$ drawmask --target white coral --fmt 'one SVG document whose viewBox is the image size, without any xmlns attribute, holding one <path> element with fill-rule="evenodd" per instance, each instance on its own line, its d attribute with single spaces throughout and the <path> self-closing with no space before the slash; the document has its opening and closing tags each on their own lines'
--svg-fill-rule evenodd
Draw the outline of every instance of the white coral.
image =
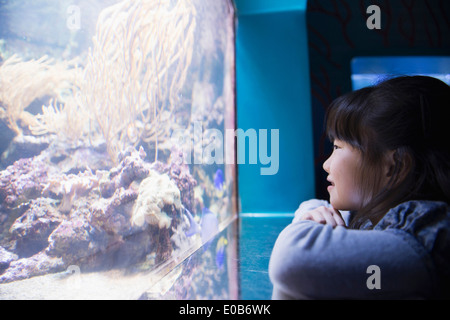
<svg viewBox="0 0 450 320">
<path fill-rule="evenodd" d="M 151 171 L 148 177 L 141 182 L 139 189 L 139 193 L 132 212 L 132 223 L 137 226 L 143 226 L 145 222 L 151 225 L 157 225 L 161 228 L 169 228 L 171 223 L 171 219 L 163 209 L 168 206 L 172 206 L 179 211 L 181 208 L 181 198 L 179 189 L 173 181 L 165 174 L 161 175 L 153 171 Z"/>
<path fill-rule="evenodd" d="M 42 193 L 45 194 L 52 192 L 58 195 L 63 195 L 60 205 L 58 209 L 62 212 L 68 212 L 71 210 L 73 202 L 76 198 L 83 196 L 98 186 L 98 177 L 92 173 L 91 169 L 87 169 L 86 171 L 77 175 L 73 174 L 66 175 L 62 174 L 56 175 L 49 177 L 48 182 L 44 187 Z"/>
</svg>

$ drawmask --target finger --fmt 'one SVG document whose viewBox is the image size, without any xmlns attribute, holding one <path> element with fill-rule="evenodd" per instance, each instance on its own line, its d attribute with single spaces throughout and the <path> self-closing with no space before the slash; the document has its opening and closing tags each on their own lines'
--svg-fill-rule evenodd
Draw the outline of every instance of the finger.
<svg viewBox="0 0 450 320">
<path fill-rule="evenodd" d="M 318 208 L 317 209 L 317 213 L 321 215 L 322 219 L 323 222 L 332 226 L 333 227 L 337 226 L 338 222 L 334 217 L 334 211 L 333 209 L 329 207 L 322 206 Z"/>
<path fill-rule="evenodd" d="M 339 215 L 338 214 L 336 220 L 334 216 L 335 215 L 334 210 L 331 208 L 323 206 L 322 206 L 309 211 L 302 214 L 299 220 L 309 220 L 322 224 L 328 224 L 334 228 L 335 227 L 343 222 Z"/>
<path fill-rule="evenodd" d="M 299 220 L 312 220 L 312 217 L 310 212 L 304 212 L 306 213 L 302 213 L 300 216 Z"/>
<path fill-rule="evenodd" d="M 321 212 L 316 212 L 315 215 L 315 221 L 321 224 L 327 224 L 327 220 L 326 215 L 325 215 Z"/>
<path fill-rule="evenodd" d="M 333 208 L 333 216 L 338 226 L 346 226 L 345 222 L 342 217 L 341 213 L 336 209 Z"/>
<path fill-rule="evenodd" d="M 303 214 L 302 215 L 300 220 L 308 220 L 313 221 L 319 223 L 325 223 L 325 220 L 320 212 L 318 212 L 317 208 L 315 209 L 307 212 Z"/>
<path fill-rule="evenodd" d="M 318 223 L 323 224 L 327 223 L 326 222 L 325 218 L 323 217 L 322 213 L 316 210 L 310 212 L 310 219 L 308 219 Z"/>
<path fill-rule="evenodd" d="M 325 208 L 325 209 L 321 211 L 323 217 L 328 225 L 332 226 L 333 228 L 337 226 L 337 223 L 333 215 L 333 212 L 331 211 L 327 208 Z"/>
<path fill-rule="evenodd" d="M 345 223 L 340 213 L 340 212 L 333 208 L 327 207 L 321 207 L 316 210 L 322 215 L 325 222 L 334 228 L 337 226 L 345 226 Z"/>
</svg>

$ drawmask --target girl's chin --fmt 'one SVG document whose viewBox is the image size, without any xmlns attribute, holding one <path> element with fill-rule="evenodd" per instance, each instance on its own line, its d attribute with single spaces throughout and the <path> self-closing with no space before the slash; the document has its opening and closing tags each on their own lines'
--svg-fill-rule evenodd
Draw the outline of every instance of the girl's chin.
<svg viewBox="0 0 450 320">
<path fill-rule="evenodd" d="M 337 210 L 342 211 L 352 211 L 359 210 L 357 206 L 353 204 L 354 205 L 347 203 L 343 203 L 334 199 L 334 197 L 330 194 L 329 202 L 332 207 Z"/>
<path fill-rule="evenodd" d="M 344 208 L 342 207 L 346 207 L 342 205 L 344 204 L 337 200 L 340 198 L 336 198 L 332 192 L 329 192 L 330 197 L 329 198 L 329 202 L 332 207 L 337 210 L 348 210 Z"/>
<path fill-rule="evenodd" d="M 327 189 L 327 190 L 329 194 L 329 201 L 331 205 L 333 205 L 334 199 L 333 192 L 334 188 L 335 187 L 330 185 Z"/>
</svg>

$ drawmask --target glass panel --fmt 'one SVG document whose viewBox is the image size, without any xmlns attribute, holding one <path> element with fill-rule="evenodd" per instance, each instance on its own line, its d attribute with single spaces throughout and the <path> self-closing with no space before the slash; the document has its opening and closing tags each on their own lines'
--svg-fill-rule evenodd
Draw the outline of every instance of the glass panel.
<svg viewBox="0 0 450 320">
<path fill-rule="evenodd" d="M 90 1 L 13 0 L 0 2 L 0 154 L 0 299 L 91 298 L 164 298 L 175 283 L 183 284 L 183 277 L 190 277 L 189 269 L 202 273 L 203 263 L 187 263 L 196 251 L 214 261 L 213 268 L 205 274 L 213 278 L 228 277 L 229 264 L 236 251 L 235 233 L 227 231 L 236 217 L 235 162 L 234 132 L 235 128 L 234 81 L 234 12 L 231 0 L 102 0 Z M 218 297 L 234 297 L 229 288 L 234 286 L 232 277 L 221 283 Z M 199 297 L 216 297 L 213 294 L 198 293 Z"/>
<path fill-rule="evenodd" d="M 388 56 L 384 57 L 357 57 L 352 60 L 351 69 L 352 67 L 352 82 L 353 90 L 357 90 L 367 86 L 373 85 L 389 77 L 405 75 L 421 75 L 433 77 L 445 82 L 450 85 L 450 57 L 428 56 L 419 57 L 407 56 L 399 56 L 391 57 Z"/>
</svg>

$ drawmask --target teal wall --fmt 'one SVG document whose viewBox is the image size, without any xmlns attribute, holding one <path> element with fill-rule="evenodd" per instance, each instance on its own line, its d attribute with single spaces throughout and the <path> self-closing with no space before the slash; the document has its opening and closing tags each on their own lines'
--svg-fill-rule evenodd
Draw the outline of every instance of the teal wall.
<svg viewBox="0 0 450 320">
<path fill-rule="evenodd" d="M 241 213 L 255 213 L 294 212 L 302 200 L 314 197 L 315 187 L 313 155 L 312 120 L 306 22 L 306 0 L 236 0 L 237 16 L 236 45 L 237 127 L 245 131 L 253 128 L 258 134 L 260 129 L 266 129 L 269 142 L 268 147 L 269 156 L 276 151 L 274 142 L 279 141 L 279 165 L 277 173 L 273 175 L 261 175 L 261 169 L 271 166 L 262 162 L 258 155 L 257 164 L 251 164 L 249 154 L 251 150 L 249 140 L 238 140 L 238 158 L 245 159 L 238 167 L 238 184 L 241 209 Z M 271 130 L 279 129 L 279 140 L 275 139 L 271 141 Z M 272 154 L 272 165 L 277 155 Z"/>
</svg>

